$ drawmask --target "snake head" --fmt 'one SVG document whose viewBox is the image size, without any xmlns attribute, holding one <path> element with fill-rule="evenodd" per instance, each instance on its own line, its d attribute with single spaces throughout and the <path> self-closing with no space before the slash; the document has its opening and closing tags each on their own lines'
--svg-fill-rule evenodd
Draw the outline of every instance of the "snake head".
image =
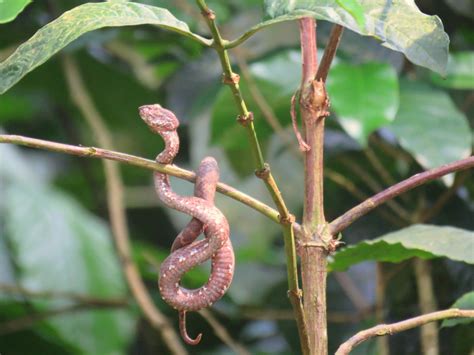
<svg viewBox="0 0 474 355">
<path fill-rule="evenodd" d="M 166 131 L 173 131 L 177 129 L 179 125 L 179 121 L 173 112 L 164 108 L 158 104 L 154 104 L 150 105 L 146 105 L 139 107 L 139 113 L 141 117 L 150 128 L 154 132 L 158 133 Z"/>
</svg>

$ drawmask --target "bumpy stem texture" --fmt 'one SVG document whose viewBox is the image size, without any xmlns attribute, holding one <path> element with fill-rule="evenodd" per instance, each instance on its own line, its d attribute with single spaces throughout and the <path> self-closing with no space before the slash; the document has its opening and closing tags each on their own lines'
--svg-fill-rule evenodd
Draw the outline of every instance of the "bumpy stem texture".
<svg viewBox="0 0 474 355">
<path fill-rule="evenodd" d="M 217 163 L 213 158 L 207 157 L 202 161 L 197 174 L 196 197 L 186 197 L 176 194 L 171 188 L 168 175 L 156 171 L 154 177 L 156 191 L 160 200 L 169 207 L 187 214 L 194 218 L 178 236 L 172 248 L 172 253 L 162 264 L 160 270 L 159 286 L 162 297 L 167 303 L 180 312 L 180 326 L 183 337 L 189 344 L 195 344 L 200 341 L 200 336 L 194 340 L 189 338 L 185 332 L 185 312 L 198 310 L 210 306 L 224 295 L 232 280 L 234 269 L 234 256 L 229 237 L 229 226 L 227 220 L 220 210 L 215 207 L 213 203 L 215 188 L 219 175 Z M 161 135 L 165 143 L 165 149 L 157 156 L 156 161 L 162 164 L 171 164 L 179 149 L 179 139 L 176 130 L 180 122 L 172 112 L 163 108 L 159 105 L 147 105 L 140 107 L 140 115 L 152 131 Z M 191 290 L 185 288 L 180 285 L 181 278 L 188 270 L 212 258 L 211 274 L 207 283 L 200 288 Z M 206 238 L 195 242 L 203 227 Z"/>
</svg>

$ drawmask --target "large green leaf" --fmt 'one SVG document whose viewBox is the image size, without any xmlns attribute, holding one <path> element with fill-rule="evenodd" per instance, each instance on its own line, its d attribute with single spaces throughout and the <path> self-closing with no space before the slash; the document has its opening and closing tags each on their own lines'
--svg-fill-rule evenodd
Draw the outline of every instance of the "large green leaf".
<svg viewBox="0 0 474 355">
<path fill-rule="evenodd" d="M 432 168 L 460 159 L 468 157 L 471 153 L 472 135 L 466 117 L 455 106 L 448 94 L 440 90 L 434 89 L 418 82 L 410 82 L 404 81 L 401 86 L 400 103 L 400 108 L 394 121 L 390 127 L 397 137 L 402 147 L 411 153 L 424 168 Z"/>
<path fill-rule="evenodd" d="M 19 13 L 21 13 L 28 4 L 31 3 L 31 0 L 2 0 L 0 3 L 0 23 L 6 23 L 12 21 L 17 17 Z"/>
<path fill-rule="evenodd" d="M 431 75 L 433 82 L 441 86 L 456 89 L 474 89 L 474 51 L 467 51 L 465 52 L 461 52 L 450 54 L 448 62 L 447 73 L 446 78 L 442 78 L 435 74 Z"/>
<path fill-rule="evenodd" d="M 56 53 L 80 36 L 90 31 L 106 27 L 114 27 L 152 24 L 176 32 L 193 39 L 207 46 L 211 42 L 191 32 L 186 23 L 178 20 L 166 9 L 130 2 L 105 2 L 103 3 L 86 3 L 66 12 L 58 18 L 42 28 L 26 42 L 19 46 L 17 50 L 8 58 L 0 64 L 0 94 L 3 93 L 15 84 L 26 74 L 43 63 Z"/>
<path fill-rule="evenodd" d="M 339 24 L 363 35 L 372 36 L 381 40 L 383 45 L 394 50 L 404 53 L 408 59 L 414 63 L 431 69 L 442 74 L 445 73 L 447 63 L 449 39 L 443 28 L 441 21 L 437 16 L 429 16 L 420 12 L 413 0 L 396 0 L 388 2 L 384 0 L 361 0 L 360 4 L 364 10 L 365 26 L 360 26 L 351 14 L 342 7 L 336 1 L 328 0 L 265 0 L 265 12 L 268 20 L 258 24 L 245 33 L 240 39 L 246 39 L 261 29 L 279 22 L 294 20 L 304 17 L 312 17 Z"/>
<path fill-rule="evenodd" d="M 474 310 L 474 291 L 465 294 L 458 299 L 451 307 L 452 308 L 466 309 L 470 310 Z M 474 322 L 474 318 L 458 318 L 454 319 L 447 319 L 442 322 L 442 327 L 450 327 L 455 326 L 459 324 L 466 324 Z"/>
<path fill-rule="evenodd" d="M 331 105 L 336 112 L 345 131 L 362 145 L 366 145 L 368 136 L 375 130 L 391 122 L 394 118 L 398 108 L 399 93 L 397 73 L 390 65 L 378 63 L 370 63 L 356 66 L 347 63 L 339 62 L 331 68 L 331 74 L 328 80 L 328 91 L 331 98 Z"/>
<path fill-rule="evenodd" d="M 4 219 L 4 235 L 10 248 L 10 255 L 17 267 L 16 280 L 22 286 L 28 289 L 39 291 L 67 291 L 104 298 L 126 298 L 126 288 L 111 239 L 110 233 L 105 224 L 86 211 L 67 195 L 51 187 L 42 179 L 39 171 L 31 169 L 22 156 L 9 146 L 0 146 L 0 177 L 2 181 L 2 195 L 1 206 Z M 83 353 L 99 354 L 122 353 L 133 335 L 133 318 L 128 310 L 92 310 L 70 313 L 48 319 L 47 323 L 61 336 L 62 340 L 80 348 Z M 38 310 L 68 306 L 69 301 L 57 299 L 30 300 Z"/>
<path fill-rule="evenodd" d="M 336 271 L 342 271 L 353 265 L 361 262 L 370 260 L 386 262 L 399 262 L 414 257 L 419 257 L 425 259 L 429 259 L 437 257 L 446 257 L 458 261 L 474 264 L 474 232 L 452 227 L 443 227 L 431 225 L 424 225 L 420 224 L 411 226 L 375 239 L 361 242 L 355 245 L 349 246 L 337 252 L 333 257 L 330 263 L 331 270 Z"/>
</svg>

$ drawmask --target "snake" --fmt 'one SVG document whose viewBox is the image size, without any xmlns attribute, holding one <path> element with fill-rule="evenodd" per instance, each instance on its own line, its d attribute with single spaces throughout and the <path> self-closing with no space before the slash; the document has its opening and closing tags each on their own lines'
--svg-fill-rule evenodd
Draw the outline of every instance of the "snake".
<svg viewBox="0 0 474 355">
<path fill-rule="evenodd" d="M 235 262 L 234 254 L 230 238 L 230 231 L 229 224 L 225 216 L 214 204 L 216 185 L 219 179 L 219 169 L 216 160 L 211 157 L 205 157 L 197 168 L 194 196 L 182 196 L 173 191 L 167 173 L 154 171 L 154 182 L 157 195 L 164 205 L 191 216 L 191 220 L 175 239 L 171 248 L 171 254 L 161 263 L 158 283 L 161 296 L 164 301 L 179 312 L 179 323 L 180 333 L 186 343 L 193 345 L 199 344 L 202 336 L 202 332 L 194 339 L 189 336 L 186 330 L 186 312 L 199 310 L 210 306 L 223 296 L 231 284 L 234 272 Z M 159 134 L 165 143 L 165 148 L 157 155 L 155 162 L 162 164 L 172 164 L 179 150 L 179 137 L 177 131 L 180 122 L 173 112 L 157 104 L 139 106 L 139 115 L 153 132 Z M 196 266 L 203 263 L 211 258 L 211 269 L 208 281 L 202 286 L 196 289 L 187 289 L 181 285 L 181 280 L 184 274 Z M 204 239 L 196 240 L 201 233 L 205 235 Z"/>
</svg>

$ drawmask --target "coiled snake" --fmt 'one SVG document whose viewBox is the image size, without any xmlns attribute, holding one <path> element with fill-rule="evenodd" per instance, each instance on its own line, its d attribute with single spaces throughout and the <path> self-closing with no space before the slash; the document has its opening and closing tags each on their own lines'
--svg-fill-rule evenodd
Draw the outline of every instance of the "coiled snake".
<svg viewBox="0 0 474 355">
<path fill-rule="evenodd" d="M 188 336 L 186 329 L 186 311 L 195 311 L 210 306 L 224 295 L 232 280 L 234 269 L 234 255 L 229 236 L 229 226 L 226 218 L 219 209 L 214 206 L 214 195 L 219 176 L 217 162 L 212 157 L 206 157 L 201 162 L 196 175 L 195 196 L 185 197 L 177 194 L 171 189 L 168 175 L 158 172 L 154 173 L 155 189 L 160 200 L 167 206 L 194 217 L 176 238 L 171 249 L 172 253 L 165 259 L 160 268 L 159 287 L 162 298 L 170 305 L 179 311 L 179 324 L 181 335 L 186 342 L 193 345 L 198 344 L 201 338 L 201 333 L 194 340 Z M 179 149 L 179 138 L 177 132 L 179 121 L 173 113 L 157 104 L 141 106 L 139 110 L 140 116 L 154 133 L 158 133 L 163 139 L 165 143 L 165 148 L 156 158 L 156 162 L 163 164 L 171 164 Z M 204 262 L 212 258 L 210 276 L 206 284 L 197 289 L 186 289 L 179 284 L 183 275 L 195 266 Z M 206 238 L 198 241 L 195 239 L 204 231 Z"/>
</svg>

